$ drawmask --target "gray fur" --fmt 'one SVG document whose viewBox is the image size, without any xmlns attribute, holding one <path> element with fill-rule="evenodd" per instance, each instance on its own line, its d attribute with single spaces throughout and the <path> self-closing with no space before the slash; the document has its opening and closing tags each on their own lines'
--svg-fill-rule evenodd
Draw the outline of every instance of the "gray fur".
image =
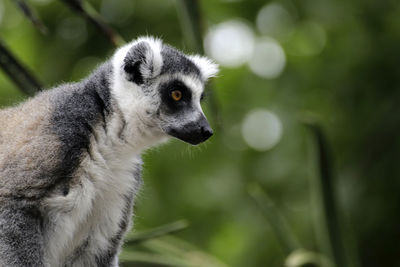
<svg viewBox="0 0 400 267">
<path fill-rule="evenodd" d="M 170 129 L 182 133 L 173 136 L 192 143 L 198 143 L 210 137 L 199 136 L 208 124 L 203 114 L 201 124 L 195 120 L 202 114 L 198 102 L 205 83 L 199 67 L 182 53 L 164 44 L 157 50 L 160 41 L 148 37 L 129 44 L 129 49 L 121 48 L 111 60 L 98 67 L 89 77 L 80 82 L 67 84 L 45 91 L 17 106 L 0 111 L 0 266 L 117 266 L 124 234 L 130 229 L 133 203 L 141 184 L 141 164 L 140 153 L 148 147 L 160 142 L 170 134 Z M 190 97 L 172 109 L 164 84 L 176 84 L 176 79 Z M 192 88 L 197 83 L 200 87 Z"/>
<path fill-rule="evenodd" d="M 179 73 L 183 73 L 187 75 L 192 75 L 200 78 L 200 71 L 198 67 L 189 59 L 181 52 L 168 45 L 165 45 L 161 53 L 164 60 L 164 63 L 161 71 L 161 75 L 166 73 L 170 74 Z"/>
</svg>

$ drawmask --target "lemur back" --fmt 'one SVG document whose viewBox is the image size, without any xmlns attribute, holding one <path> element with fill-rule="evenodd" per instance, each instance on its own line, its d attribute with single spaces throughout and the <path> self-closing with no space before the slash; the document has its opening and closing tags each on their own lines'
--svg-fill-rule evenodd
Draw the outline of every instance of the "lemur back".
<svg viewBox="0 0 400 267">
<path fill-rule="evenodd" d="M 187 56 L 157 39 L 147 37 L 138 39 L 119 49 L 111 59 L 100 66 L 87 78 L 80 82 L 67 84 L 45 91 L 17 106 L 0 111 L 0 266 L 118 266 L 118 256 L 124 235 L 131 225 L 132 207 L 141 183 L 141 151 L 166 140 L 171 136 L 195 145 L 209 138 L 212 132 L 201 110 L 200 100 L 206 80 L 217 73 L 217 67 L 210 60 L 197 56 Z"/>
</svg>

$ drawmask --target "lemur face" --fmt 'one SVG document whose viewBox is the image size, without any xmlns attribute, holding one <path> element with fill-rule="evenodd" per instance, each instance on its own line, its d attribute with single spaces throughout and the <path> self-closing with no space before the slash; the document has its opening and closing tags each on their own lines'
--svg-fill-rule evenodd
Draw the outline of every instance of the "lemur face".
<svg viewBox="0 0 400 267">
<path fill-rule="evenodd" d="M 123 51 L 124 57 L 122 67 L 125 80 L 125 86 L 137 91 L 136 96 L 142 103 L 143 107 L 146 111 L 146 122 L 150 127 L 154 127 L 159 129 L 161 133 L 174 137 L 194 145 L 203 142 L 212 136 L 213 132 L 202 110 L 200 103 L 204 95 L 204 86 L 208 78 L 214 76 L 218 71 L 218 66 L 206 58 L 198 56 L 187 56 L 170 46 L 162 44 L 160 40 L 149 38 L 142 38 L 132 44 Z"/>
<path fill-rule="evenodd" d="M 198 144 L 208 139 L 213 133 L 213 132 L 207 120 L 202 111 L 200 104 L 203 94 L 203 84 L 199 81 L 195 82 L 197 78 L 183 76 L 170 79 L 161 83 L 158 88 L 161 100 L 158 111 L 161 128 L 168 134 L 172 136 L 194 145 Z"/>
</svg>

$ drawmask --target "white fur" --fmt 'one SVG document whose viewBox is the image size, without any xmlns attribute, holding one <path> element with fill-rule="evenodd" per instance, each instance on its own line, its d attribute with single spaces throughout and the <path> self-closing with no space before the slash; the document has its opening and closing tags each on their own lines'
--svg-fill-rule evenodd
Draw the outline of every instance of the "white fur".
<svg viewBox="0 0 400 267">
<path fill-rule="evenodd" d="M 121 48 L 117 51 L 112 59 L 113 69 L 114 70 L 113 79 L 111 86 L 111 91 L 127 123 L 127 128 L 125 132 L 126 138 L 134 150 L 143 150 L 160 141 L 165 140 L 166 136 L 162 133 L 162 129 L 148 129 L 146 122 L 148 119 L 147 111 L 153 106 L 149 103 L 147 98 L 144 98 L 141 88 L 137 85 L 127 80 L 123 68 L 124 59 L 131 47 L 142 41 L 148 42 L 153 51 L 147 56 L 151 57 L 154 65 L 153 68 L 154 73 L 159 74 L 162 68 L 161 45 L 161 41 L 160 40 L 148 37 L 143 37 Z"/>
<path fill-rule="evenodd" d="M 95 266 L 92 256 L 105 251 L 110 239 L 115 235 L 122 217 L 126 203 L 126 196 L 131 192 L 137 193 L 141 184 L 133 176 L 134 168 L 141 164 L 140 151 L 136 151 L 118 138 L 118 133 L 121 128 L 121 119 L 116 114 L 109 123 L 107 135 L 101 127 L 96 129 L 96 138 L 92 137 L 90 150 L 92 157 L 85 157 L 77 174 L 79 183 L 72 187 L 67 196 L 60 196 L 56 195 L 46 200 L 45 207 L 52 212 L 49 215 L 55 227 L 48 233 L 46 243 L 46 265 L 53 267 L 59 266 L 86 240 L 88 232 L 90 236 L 88 247 L 91 255 L 80 257 L 78 262 L 74 262 L 74 266 Z M 113 259 L 117 263 L 119 259 Z"/>
<path fill-rule="evenodd" d="M 146 64 L 142 64 L 141 68 L 141 72 L 144 77 L 147 78 L 152 78 L 157 76 L 160 74 L 163 62 L 162 61 L 161 51 L 162 47 L 162 43 L 160 39 L 158 39 L 151 37 L 140 37 L 135 41 L 133 45 L 134 45 L 141 42 L 145 42 L 149 45 L 151 49 L 147 51 L 147 53 L 145 57 L 146 59 Z M 150 70 L 152 70 L 151 74 Z"/>
<path fill-rule="evenodd" d="M 215 77 L 219 71 L 219 69 L 218 65 L 209 59 L 208 58 L 197 55 L 191 55 L 193 56 L 189 56 L 189 57 L 196 65 L 200 70 L 201 71 L 203 80 L 205 81 L 212 77 Z"/>
</svg>

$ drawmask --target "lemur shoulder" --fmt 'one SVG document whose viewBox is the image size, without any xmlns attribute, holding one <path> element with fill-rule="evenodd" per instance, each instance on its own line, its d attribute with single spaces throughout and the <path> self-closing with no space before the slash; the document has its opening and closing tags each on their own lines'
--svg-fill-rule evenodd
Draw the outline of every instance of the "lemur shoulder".
<svg viewBox="0 0 400 267">
<path fill-rule="evenodd" d="M 118 266 L 118 256 L 125 232 L 131 227 L 132 209 L 135 197 L 141 185 L 141 153 L 146 149 L 164 141 L 171 136 L 192 144 L 203 142 L 213 134 L 199 104 L 206 80 L 217 73 L 218 67 L 208 59 L 197 55 L 188 56 L 152 37 L 142 37 L 118 49 L 111 59 L 100 66 L 90 75 L 80 82 L 65 84 L 43 92 L 17 106 L 0 111 L 0 266 L 86 266 Z"/>
</svg>

